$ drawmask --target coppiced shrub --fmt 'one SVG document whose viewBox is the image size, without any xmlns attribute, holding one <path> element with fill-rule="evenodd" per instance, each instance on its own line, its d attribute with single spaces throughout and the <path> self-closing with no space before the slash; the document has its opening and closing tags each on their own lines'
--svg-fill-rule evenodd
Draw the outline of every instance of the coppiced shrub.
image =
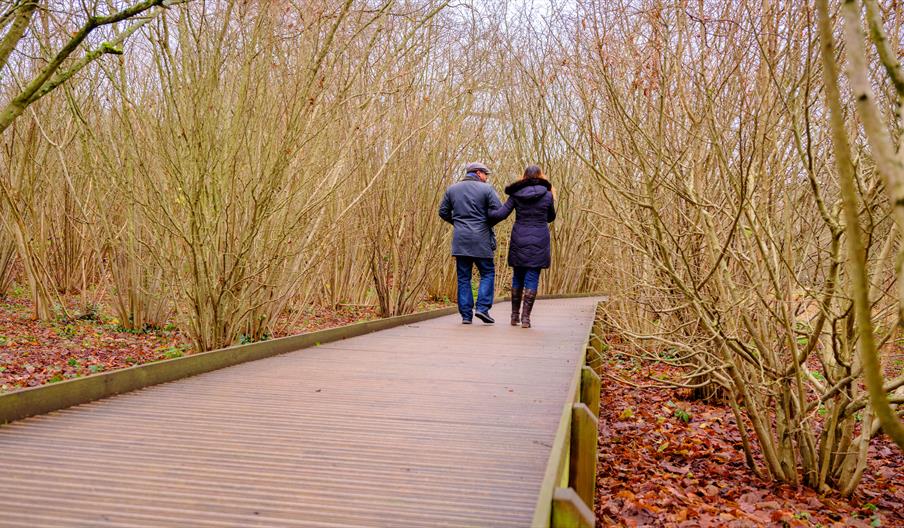
<svg viewBox="0 0 904 528">
<path fill-rule="evenodd" d="M 634 9 L 601 9 L 597 3 L 582 3 L 574 20 L 563 17 L 557 22 L 571 25 L 572 40 L 564 41 L 547 57 L 524 65 L 570 151 L 598 181 L 603 198 L 593 209 L 606 233 L 598 239 L 616 259 L 603 265 L 613 295 L 607 320 L 624 337 L 659 360 L 663 351 L 689 373 L 680 385 L 708 395 L 719 394 L 735 409 L 749 465 L 759 473 L 784 481 L 852 493 L 865 468 L 869 441 L 880 430 L 860 382 L 866 372 L 862 323 L 885 329 L 874 336 L 880 345 L 893 337 L 897 318 L 894 258 L 900 247 L 891 219 L 892 207 L 875 160 L 860 139 L 852 177 L 855 215 L 842 217 L 843 192 L 834 167 L 846 163 L 834 154 L 821 92 L 824 85 L 811 21 L 816 17 L 807 4 L 754 4 L 741 1 L 686 10 L 652 1 Z M 870 306 L 858 316 L 853 309 L 857 283 L 856 258 L 846 256 L 851 224 L 863 231 L 864 273 Z M 551 63 L 564 65 L 554 79 L 533 66 Z M 902 383 L 900 377 L 887 383 L 882 391 L 894 393 Z M 757 441 L 763 456 L 758 463 L 750 445 Z M 545 97 L 547 93 L 575 93 L 575 98 Z M 893 107 L 894 97 L 880 103 Z"/>
</svg>

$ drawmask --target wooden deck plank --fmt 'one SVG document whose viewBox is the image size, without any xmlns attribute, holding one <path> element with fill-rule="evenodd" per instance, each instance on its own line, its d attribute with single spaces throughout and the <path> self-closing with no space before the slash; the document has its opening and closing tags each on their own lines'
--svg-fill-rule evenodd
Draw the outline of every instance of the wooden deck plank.
<svg viewBox="0 0 904 528">
<path fill-rule="evenodd" d="M 596 298 L 537 301 L 534 328 L 527 330 L 502 324 L 461 326 L 456 315 L 429 320 L 219 370 L 1 426 L 0 431 L 0 526 L 300 526 L 529 527 L 563 405 L 593 318 Z"/>
</svg>

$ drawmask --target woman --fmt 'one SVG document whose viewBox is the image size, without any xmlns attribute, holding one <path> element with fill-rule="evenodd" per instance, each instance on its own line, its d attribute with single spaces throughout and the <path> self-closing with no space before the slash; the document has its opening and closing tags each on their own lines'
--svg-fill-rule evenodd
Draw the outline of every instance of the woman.
<svg viewBox="0 0 904 528">
<path fill-rule="evenodd" d="M 515 210 L 516 218 L 512 230 L 507 263 L 513 268 L 512 289 L 512 308 L 511 325 L 516 326 L 520 323 L 523 328 L 531 328 L 530 316 L 537 293 L 541 268 L 549 268 L 551 260 L 549 223 L 555 220 L 555 191 L 539 166 L 530 165 L 525 170 L 521 179 L 506 187 L 505 192 L 509 197 L 503 206 L 490 212 L 491 222 L 497 223 L 505 219 Z"/>
</svg>

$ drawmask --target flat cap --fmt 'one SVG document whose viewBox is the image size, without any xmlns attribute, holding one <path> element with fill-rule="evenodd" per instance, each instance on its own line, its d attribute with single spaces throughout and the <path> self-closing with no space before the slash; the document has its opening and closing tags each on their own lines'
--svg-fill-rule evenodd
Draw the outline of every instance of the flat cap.
<svg viewBox="0 0 904 528">
<path fill-rule="evenodd" d="M 467 173 L 479 171 L 483 172 L 486 174 L 490 174 L 491 172 L 483 163 L 477 162 L 473 162 L 466 165 L 465 172 Z"/>
</svg>

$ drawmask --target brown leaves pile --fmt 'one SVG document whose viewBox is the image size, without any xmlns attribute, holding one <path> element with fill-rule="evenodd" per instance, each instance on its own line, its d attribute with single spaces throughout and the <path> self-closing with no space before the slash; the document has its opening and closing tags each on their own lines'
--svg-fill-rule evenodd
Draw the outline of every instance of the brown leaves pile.
<svg viewBox="0 0 904 528">
<path fill-rule="evenodd" d="M 759 479 L 746 465 L 734 416 L 729 408 L 685 399 L 687 391 L 669 388 L 633 387 L 615 379 L 648 379 L 676 375 L 668 366 L 647 364 L 615 355 L 603 369 L 612 375 L 603 378 L 600 424 L 600 440 L 597 491 L 597 520 L 603 526 L 725 527 L 780 526 L 860 526 L 904 526 L 904 454 L 882 436 L 872 441 L 870 466 L 854 497 L 824 496 L 806 487 L 795 488 Z"/>
<path fill-rule="evenodd" d="M 67 380 L 144 363 L 180 356 L 188 352 L 187 339 L 176 330 L 136 334 L 124 331 L 115 319 L 59 321 L 45 322 L 31 320 L 32 308 L 28 301 L 20 299 L 5 299 L 0 302 L 0 392 L 4 392 Z"/>
</svg>

